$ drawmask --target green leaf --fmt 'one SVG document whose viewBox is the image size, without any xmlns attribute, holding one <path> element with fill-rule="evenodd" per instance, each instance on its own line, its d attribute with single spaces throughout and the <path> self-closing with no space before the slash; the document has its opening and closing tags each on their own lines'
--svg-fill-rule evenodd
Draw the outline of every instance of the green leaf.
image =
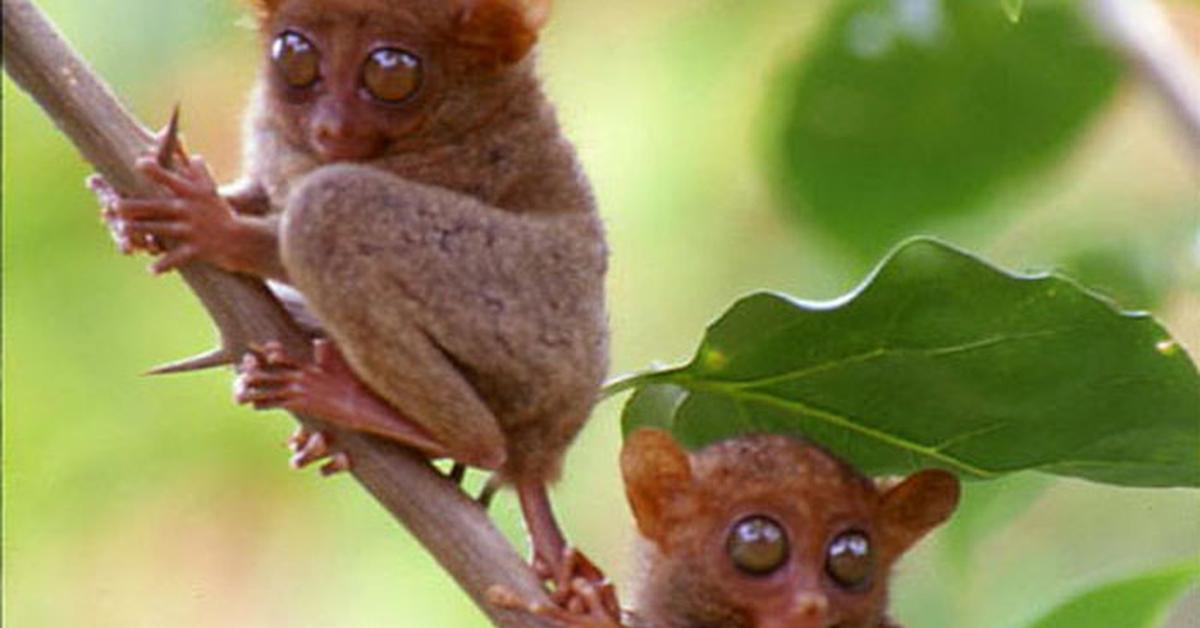
<svg viewBox="0 0 1200 628">
<path fill-rule="evenodd" d="M 1075 597 L 1052 611 L 1040 620 L 1032 624 L 1029 628 L 1151 628 L 1160 625 L 1171 602 L 1200 580 L 1200 562 L 1194 562 L 1159 570 L 1104 585 Z"/>
<path fill-rule="evenodd" d="M 1123 65 L 1094 35 L 1076 3 L 1045 2 L 1028 5 L 1019 29 L 1004 19 L 990 2 L 929 0 L 849 0 L 840 4 L 807 52 L 784 70 L 772 103 L 770 145 L 775 183 L 786 206 L 808 227 L 820 227 L 852 250 L 873 258 L 898 239 L 982 209 L 996 192 L 1027 179 L 1061 156 L 1114 93 Z"/>
<path fill-rule="evenodd" d="M 792 433 L 812 439 L 871 474 L 901 473 L 936 465 L 970 477 L 986 478 L 1029 469 L 1111 483 L 1146 486 L 1200 486 L 1200 375 L 1188 356 L 1156 321 L 1146 314 L 1119 312 L 1112 303 L 1059 276 L 1014 276 L 938 241 L 918 238 L 899 247 L 860 288 L 838 301 L 823 304 L 803 303 L 778 294 L 758 293 L 740 300 L 709 329 L 693 360 L 685 366 L 646 375 L 620 385 L 645 387 L 626 408 L 623 419 L 626 431 L 644 425 L 669 426 L 681 443 L 695 448 L 732 435 L 760 431 Z"/>
<path fill-rule="evenodd" d="M 1023 5 L 1023 0 L 1001 0 L 1002 7 L 1006 15 L 1012 23 L 1016 23 L 1020 21 Z"/>
</svg>

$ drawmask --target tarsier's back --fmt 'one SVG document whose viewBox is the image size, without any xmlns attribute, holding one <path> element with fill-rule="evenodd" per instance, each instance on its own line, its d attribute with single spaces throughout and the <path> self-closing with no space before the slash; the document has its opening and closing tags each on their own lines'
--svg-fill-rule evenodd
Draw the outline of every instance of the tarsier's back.
<svg viewBox="0 0 1200 628">
<path fill-rule="evenodd" d="M 291 279 L 366 383 L 450 448 L 452 457 L 479 466 L 503 468 L 507 477 L 554 477 L 563 451 L 587 417 L 606 369 L 607 341 L 603 288 L 607 253 L 591 190 L 540 86 L 530 52 L 539 26 L 509 1 L 376 2 L 364 0 L 291 0 L 271 4 L 261 26 L 273 70 L 259 83 L 247 120 L 247 160 L 250 176 L 262 182 L 276 210 L 284 209 L 283 258 Z"/>
</svg>

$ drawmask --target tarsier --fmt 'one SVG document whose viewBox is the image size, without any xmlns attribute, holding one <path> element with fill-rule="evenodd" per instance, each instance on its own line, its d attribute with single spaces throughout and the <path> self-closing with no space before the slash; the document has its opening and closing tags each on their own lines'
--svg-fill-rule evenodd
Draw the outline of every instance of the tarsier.
<svg viewBox="0 0 1200 628">
<path fill-rule="evenodd" d="M 560 608 L 533 607 L 528 609 L 571 628 L 851 628 L 897 628 L 886 615 L 889 571 L 897 558 L 950 516 L 959 498 L 959 483 L 951 473 L 938 470 L 920 471 L 897 483 L 877 484 L 813 445 L 783 435 L 751 435 L 729 439 L 688 454 L 664 431 L 643 428 L 628 436 L 620 458 L 627 494 L 643 542 L 641 563 L 645 573 L 632 591 L 633 607 L 620 624 L 607 618 L 601 593 L 590 582 L 576 581 L 578 612 L 568 613 Z"/>
<path fill-rule="evenodd" d="M 568 549 L 550 508 L 546 487 L 558 474 L 564 453 L 590 413 L 607 366 L 607 338 L 603 288 L 607 252 L 592 193 L 534 72 L 532 52 L 549 0 L 255 0 L 266 59 L 247 115 L 243 180 L 220 194 L 201 158 L 183 156 L 174 170 L 149 157 L 138 162 L 139 170 L 171 192 L 171 199 L 118 199 L 102 180 L 93 180 L 114 236 L 126 251 L 144 250 L 161 255 L 151 267 L 158 273 L 195 261 L 288 284 L 298 290 L 321 327 L 312 362 L 302 362 L 270 344 L 245 357 L 236 389 L 237 401 L 261 408 L 283 408 L 401 442 L 421 452 L 492 471 L 516 488 L 538 567 L 560 579 L 598 573 Z M 300 465 L 332 455 L 331 472 L 351 464 L 326 434 L 299 434 L 294 443 Z"/>
</svg>

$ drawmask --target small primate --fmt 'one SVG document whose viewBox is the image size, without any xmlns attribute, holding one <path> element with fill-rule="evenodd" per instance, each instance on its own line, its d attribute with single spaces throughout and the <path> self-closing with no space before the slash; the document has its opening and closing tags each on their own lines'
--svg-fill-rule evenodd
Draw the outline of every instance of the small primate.
<svg viewBox="0 0 1200 628">
<path fill-rule="evenodd" d="M 586 581 L 576 580 L 573 614 L 556 607 L 527 609 L 573 628 L 898 628 L 886 615 L 889 570 L 901 555 L 952 514 L 959 498 L 959 483 L 951 473 L 938 470 L 920 471 L 897 483 L 877 484 L 810 443 L 780 435 L 754 435 L 732 438 L 689 454 L 665 431 L 643 428 L 628 436 L 620 458 L 628 499 L 644 542 L 641 548 L 642 578 L 625 594 L 634 601 L 620 625 L 609 618 L 603 593 Z M 501 595 L 503 603 L 522 608 L 520 601 Z"/>
<path fill-rule="evenodd" d="M 118 199 L 101 179 L 92 180 L 120 248 L 159 255 L 151 269 L 160 273 L 197 260 L 295 288 L 320 327 L 312 362 L 303 362 L 271 344 L 243 357 L 235 396 L 257 408 L 282 408 L 397 441 L 435 458 L 442 457 L 496 473 L 518 493 L 538 568 L 547 574 L 600 576 L 568 548 L 550 507 L 546 486 L 558 476 L 565 451 L 589 415 L 607 367 L 607 336 L 603 286 L 607 252 L 591 189 L 539 83 L 531 53 L 548 11 L 548 0 L 255 0 L 265 60 L 246 117 L 244 179 L 220 193 L 203 161 L 172 147 L 173 134 L 164 133 L 158 156 L 178 155 L 176 169 L 148 155 L 138 168 L 171 194 L 165 199 Z M 299 433 L 293 441 L 298 466 L 333 455 L 329 472 L 352 465 L 328 434 Z"/>
<path fill-rule="evenodd" d="M 904 552 L 951 515 L 959 498 L 959 483 L 952 474 L 939 470 L 922 470 L 891 486 L 880 486 L 810 443 L 780 435 L 752 435 L 725 440 L 688 455 L 665 431 L 642 429 L 629 436 L 620 457 L 627 495 L 645 545 L 645 577 L 635 592 L 633 625 L 661 628 L 879 628 L 896 626 L 886 618 L 889 569 Z"/>
</svg>

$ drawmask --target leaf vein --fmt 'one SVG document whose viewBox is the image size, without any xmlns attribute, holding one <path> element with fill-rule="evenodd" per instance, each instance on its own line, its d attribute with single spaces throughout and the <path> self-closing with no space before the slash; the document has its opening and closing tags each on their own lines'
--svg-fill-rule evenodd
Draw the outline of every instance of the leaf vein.
<svg viewBox="0 0 1200 628">
<path fill-rule="evenodd" d="M 858 433 L 889 445 L 937 460 L 949 466 L 978 477 L 996 477 L 996 472 L 976 466 L 927 446 L 864 425 L 834 411 L 812 406 L 803 402 L 783 399 L 767 394 L 744 390 L 738 391 L 731 391 L 728 385 L 697 380 L 693 380 L 681 385 L 706 392 L 714 392 L 728 395 L 736 400 L 740 396 L 745 400 L 757 402 L 804 414 L 838 427 Z"/>
</svg>

